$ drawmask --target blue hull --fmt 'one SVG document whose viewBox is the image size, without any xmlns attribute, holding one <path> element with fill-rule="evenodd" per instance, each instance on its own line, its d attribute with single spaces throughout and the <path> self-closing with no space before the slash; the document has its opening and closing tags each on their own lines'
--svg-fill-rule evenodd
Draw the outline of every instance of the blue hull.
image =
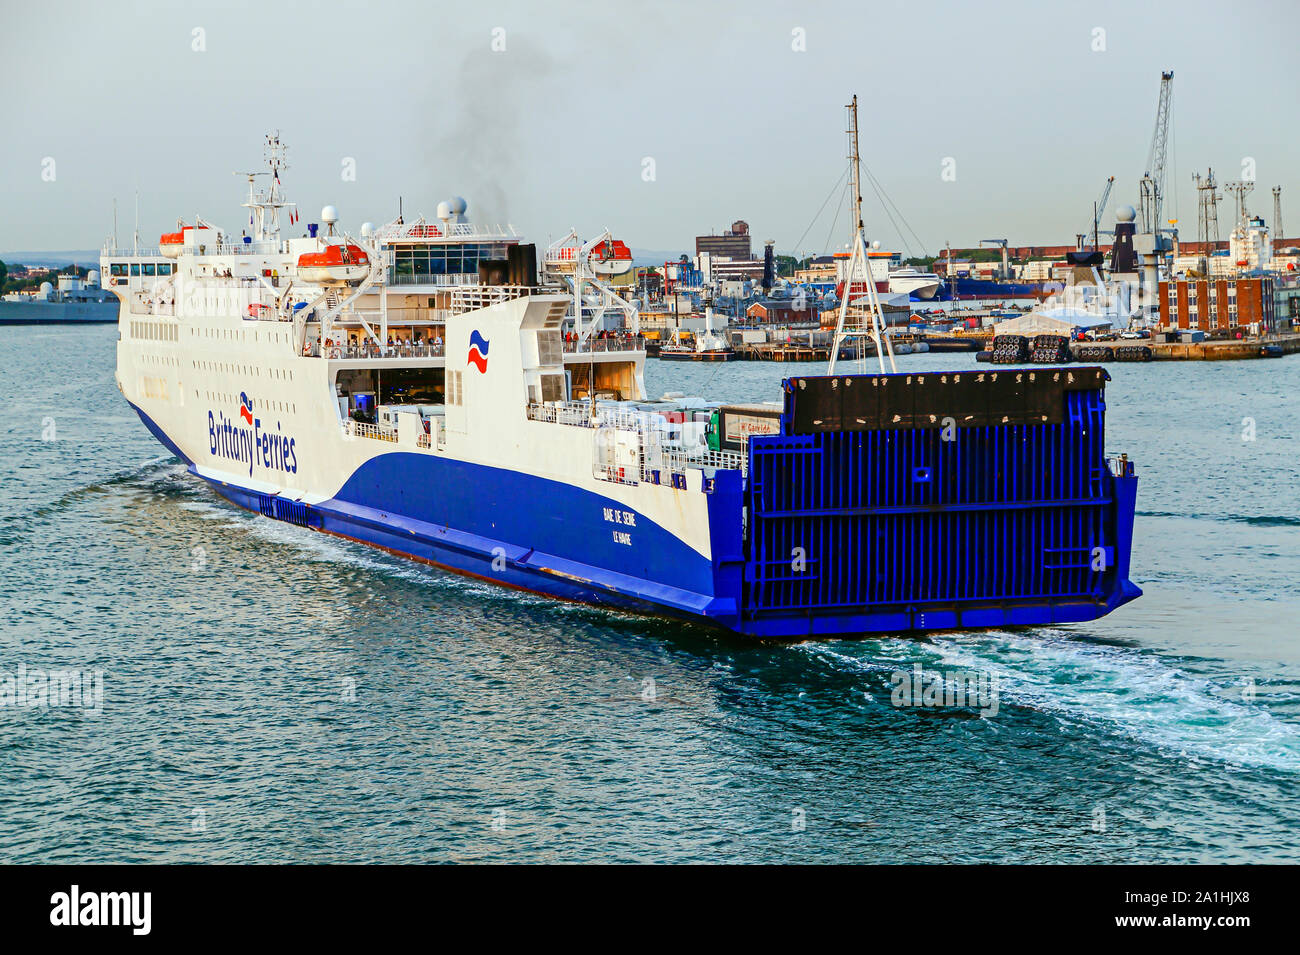
<svg viewBox="0 0 1300 955">
<path fill-rule="evenodd" d="M 992 300 L 1016 298 L 1026 299 L 1033 298 L 1043 298 L 1055 291 L 1059 291 L 1063 287 L 1061 282 L 1003 282 L 987 279 L 976 279 L 958 276 L 954 279 L 947 280 L 935 300 L 951 301 L 956 300 Z"/>
</svg>

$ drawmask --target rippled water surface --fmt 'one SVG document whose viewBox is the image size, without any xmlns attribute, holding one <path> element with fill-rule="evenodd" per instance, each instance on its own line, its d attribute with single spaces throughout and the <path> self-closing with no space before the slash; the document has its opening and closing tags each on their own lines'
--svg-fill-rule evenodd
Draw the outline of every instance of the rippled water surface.
<svg viewBox="0 0 1300 955">
<path fill-rule="evenodd" d="M 5 595 L 0 677 L 20 668 L 103 670 L 103 708 L 98 716 L 67 708 L 0 705 L 0 861 L 1101 861 L 1299 861 L 1300 784 L 1300 467 L 1295 428 L 1300 360 L 1110 366 L 1108 446 L 1136 458 L 1141 478 L 1133 576 L 1146 595 L 1099 622 L 1063 627 L 788 645 L 760 644 L 662 620 L 602 612 L 493 588 L 241 511 L 215 497 L 160 447 L 122 400 L 113 382 L 115 328 L 0 328 L 5 363 L 0 393 L 0 587 Z M 821 366 L 658 364 L 647 368 L 650 391 L 678 390 L 745 401 L 776 398 L 782 376 Z M 894 707 L 892 674 L 914 668 L 976 672 L 998 682 L 998 709 Z M 900 357 L 905 370 L 973 366 L 973 355 Z"/>
</svg>

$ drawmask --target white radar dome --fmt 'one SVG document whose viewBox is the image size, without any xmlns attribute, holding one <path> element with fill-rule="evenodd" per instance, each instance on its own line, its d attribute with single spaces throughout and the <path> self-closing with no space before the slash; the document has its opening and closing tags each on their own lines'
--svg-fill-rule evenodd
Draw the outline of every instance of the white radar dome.
<svg viewBox="0 0 1300 955">
<path fill-rule="evenodd" d="M 467 210 L 467 201 L 462 197 L 457 196 L 450 198 L 449 203 L 450 211 L 455 215 L 464 215 Z"/>
<path fill-rule="evenodd" d="M 881 244 L 879 240 L 872 241 L 872 249 L 878 250 Z"/>
<path fill-rule="evenodd" d="M 338 213 L 335 207 L 331 205 L 325 205 L 321 211 L 320 217 L 322 222 L 328 225 L 334 225 L 338 220 Z"/>
<path fill-rule="evenodd" d="M 444 221 L 449 220 L 452 214 L 451 211 L 450 203 L 446 201 L 441 201 L 437 207 L 436 214 L 439 219 Z"/>
<path fill-rule="evenodd" d="M 360 235 L 364 238 L 369 238 L 373 236 L 375 232 L 375 224 L 372 222 L 364 222 L 360 228 Z"/>
<path fill-rule="evenodd" d="M 53 292 L 53 285 L 48 282 L 42 282 L 39 287 L 40 295 L 47 296 Z"/>
<path fill-rule="evenodd" d="M 88 284 L 97 285 L 100 283 L 100 272 L 97 270 L 91 270 L 87 272 L 86 281 Z"/>
<path fill-rule="evenodd" d="M 1122 222 L 1131 222 L 1135 220 L 1136 214 L 1136 210 L 1130 205 L 1124 205 L 1117 210 L 1116 217 L 1117 221 Z"/>
</svg>

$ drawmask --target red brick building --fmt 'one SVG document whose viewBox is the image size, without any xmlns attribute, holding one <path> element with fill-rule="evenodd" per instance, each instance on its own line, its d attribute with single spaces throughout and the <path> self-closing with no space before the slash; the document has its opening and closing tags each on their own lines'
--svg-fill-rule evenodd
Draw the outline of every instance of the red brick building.
<svg viewBox="0 0 1300 955">
<path fill-rule="evenodd" d="M 1268 277 L 1249 278 L 1187 279 L 1159 282 L 1161 326 L 1171 329 L 1200 330 L 1207 333 L 1243 329 L 1258 323 L 1261 332 L 1273 332 L 1276 326 L 1274 279 Z"/>
<path fill-rule="evenodd" d="M 789 300 L 756 302 L 747 308 L 746 315 L 749 321 L 755 323 L 784 325 L 814 323 L 819 321 L 819 313 L 806 301 L 797 297 Z"/>
</svg>

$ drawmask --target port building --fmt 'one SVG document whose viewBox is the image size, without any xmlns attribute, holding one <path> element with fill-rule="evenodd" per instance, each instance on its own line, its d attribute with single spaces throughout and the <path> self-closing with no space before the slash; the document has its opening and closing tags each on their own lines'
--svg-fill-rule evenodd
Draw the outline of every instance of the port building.
<svg viewBox="0 0 1300 955">
<path fill-rule="evenodd" d="M 1270 334 L 1277 330 L 1276 294 L 1274 277 L 1269 276 L 1229 278 L 1201 278 L 1166 280 L 1160 282 L 1160 325 L 1169 330 L 1197 330 L 1208 333 Z"/>
</svg>

